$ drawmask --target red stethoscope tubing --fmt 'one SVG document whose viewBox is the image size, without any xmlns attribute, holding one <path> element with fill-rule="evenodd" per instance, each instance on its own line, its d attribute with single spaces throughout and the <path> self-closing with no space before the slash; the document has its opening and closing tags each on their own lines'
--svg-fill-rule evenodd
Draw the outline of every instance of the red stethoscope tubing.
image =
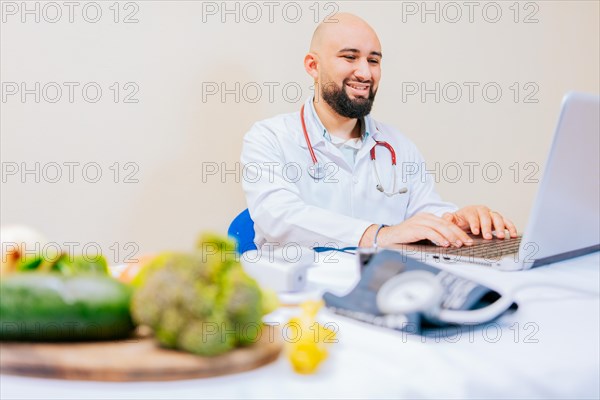
<svg viewBox="0 0 600 400">
<path fill-rule="evenodd" d="M 302 105 L 301 110 L 301 122 L 305 138 L 313 163 L 313 164 L 317 164 L 318 162 L 311 143 L 307 130 L 304 117 L 304 105 Z"/>
<path fill-rule="evenodd" d="M 377 143 L 371 148 L 370 152 L 370 156 L 372 161 L 376 161 L 376 157 L 375 150 L 377 146 L 383 146 L 387 148 L 391 155 L 391 159 L 393 167 L 394 166 L 396 166 L 396 156 L 395 152 L 393 148 L 388 142 L 382 141 L 374 141 Z"/>
<path fill-rule="evenodd" d="M 318 162 L 311 143 L 307 130 L 305 122 L 304 113 L 304 105 L 302 105 L 300 113 L 303 132 L 313 163 L 313 164 L 317 164 Z M 383 141 L 375 141 L 376 143 L 370 151 L 370 157 L 372 161 L 376 161 L 376 155 L 375 150 L 377 146 L 382 146 L 386 148 L 390 152 L 391 156 L 392 165 L 395 166 L 396 164 L 396 156 L 395 151 L 391 145 L 387 142 Z"/>
</svg>

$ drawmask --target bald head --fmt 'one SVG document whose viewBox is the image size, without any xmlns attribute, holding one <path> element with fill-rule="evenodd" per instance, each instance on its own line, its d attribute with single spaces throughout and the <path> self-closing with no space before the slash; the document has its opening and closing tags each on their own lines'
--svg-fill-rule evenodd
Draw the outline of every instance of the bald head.
<svg viewBox="0 0 600 400">
<path fill-rule="evenodd" d="M 332 118 L 353 119 L 363 117 L 369 113 L 374 100 L 381 74 L 381 45 L 376 33 L 364 20 L 352 14 L 344 13 L 337 13 L 320 23 L 314 32 L 309 53 L 305 55 L 304 62 L 305 70 L 314 79 L 315 85 L 316 106 L 317 113 L 321 116 L 327 111 Z"/>
<path fill-rule="evenodd" d="M 376 43 L 380 51 L 380 44 L 377 35 L 371 26 L 365 21 L 356 15 L 348 13 L 338 13 L 329 17 L 318 25 L 313 34 L 310 46 L 310 52 L 319 53 L 336 42 L 336 39 L 341 39 L 351 37 L 361 37 L 367 40 L 371 40 Z"/>
</svg>

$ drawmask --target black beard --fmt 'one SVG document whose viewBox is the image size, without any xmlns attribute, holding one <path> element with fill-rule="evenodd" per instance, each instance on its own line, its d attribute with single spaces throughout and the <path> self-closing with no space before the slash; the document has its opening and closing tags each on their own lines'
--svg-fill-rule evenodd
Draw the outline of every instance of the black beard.
<svg viewBox="0 0 600 400">
<path fill-rule="evenodd" d="M 376 93 L 370 85 L 369 90 L 369 94 L 368 98 L 357 98 L 352 100 L 345 91 L 347 80 L 344 80 L 342 88 L 331 82 L 327 83 L 321 87 L 322 92 L 322 96 L 326 103 L 337 113 L 342 116 L 349 118 L 363 118 L 369 114 L 373 105 Z"/>
</svg>

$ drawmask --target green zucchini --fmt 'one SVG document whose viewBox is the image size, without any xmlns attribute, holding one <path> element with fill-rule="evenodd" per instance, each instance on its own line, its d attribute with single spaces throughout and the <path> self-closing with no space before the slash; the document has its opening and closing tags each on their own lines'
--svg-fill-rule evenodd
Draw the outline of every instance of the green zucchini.
<svg viewBox="0 0 600 400">
<path fill-rule="evenodd" d="M 129 310 L 132 289 L 112 278 L 96 274 L 86 274 L 71 276 L 65 276 L 55 273 L 28 272 L 10 275 L 2 278 L 0 285 L 0 340 L 57 341 L 98 340 L 125 338 L 131 334 L 134 327 Z"/>
</svg>

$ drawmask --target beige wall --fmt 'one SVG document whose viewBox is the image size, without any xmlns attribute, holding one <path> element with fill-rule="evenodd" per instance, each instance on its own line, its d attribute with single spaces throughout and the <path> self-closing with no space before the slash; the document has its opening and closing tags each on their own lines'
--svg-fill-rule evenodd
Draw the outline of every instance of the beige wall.
<svg viewBox="0 0 600 400">
<path fill-rule="evenodd" d="M 399 128 L 417 143 L 432 168 L 438 162 L 441 174 L 438 188 L 444 197 L 459 204 L 484 203 L 511 216 L 523 230 L 538 184 L 524 181 L 527 174 L 541 168 L 532 178 L 540 178 L 559 109 L 561 97 L 568 90 L 599 92 L 599 1 L 544 1 L 520 3 L 517 23 L 513 2 L 475 2 L 471 18 L 466 3 L 427 2 L 428 9 L 440 8 L 439 23 L 433 14 L 421 15 L 423 2 L 391 2 L 287 3 L 227 3 L 227 8 L 240 11 L 222 15 L 223 2 L 151 1 L 120 3 L 117 23 L 112 2 L 97 2 L 102 13 L 98 23 L 87 22 L 96 18 L 96 4 L 76 3 L 70 23 L 69 8 L 62 3 L 26 2 L 28 8 L 39 7 L 39 23 L 35 14 L 23 14 L 23 2 L 2 2 L 1 75 L 3 86 L 1 109 L 1 153 L 3 168 L 1 223 L 15 222 L 33 225 L 57 242 L 98 242 L 116 262 L 124 261 L 123 251 L 138 253 L 191 246 L 198 232 L 208 229 L 225 232 L 231 218 L 246 205 L 240 183 L 234 174 L 203 177 L 203 167 L 236 168 L 243 135 L 254 121 L 284 112 L 296 111 L 310 91 L 311 82 L 301 66 L 315 23 L 315 9 L 321 19 L 335 7 L 362 15 L 379 33 L 384 50 L 383 79 L 374 110 L 375 117 Z M 431 93 L 423 99 L 407 92 L 423 83 L 431 90 L 438 81 L 440 86 L 439 104 Z M 232 90 L 239 81 L 239 102 L 229 93 L 224 101 L 206 91 L 223 84 Z M 36 103 L 34 93 L 21 98 L 21 82 L 30 90 L 40 81 L 40 103 Z M 487 84 L 490 98 L 498 86 L 503 93 L 495 104 L 483 96 L 482 87 Z M 481 170 L 486 163 L 498 163 L 503 176 L 493 184 L 494 164 L 489 164 L 485 178 Z M 32 169 L 40 162 L 39 184 L 34 173 L 22 176 L 22 166 Z M 67 163 L 78 162 L 70 183 Z M 76 82 L 71 103 L 66 82 Z M 469 182 L 468 163 L 475 163 L 473 182 Z M 103 174 L 97 183 L 86 182 L 93 179 L 98 166 Z M 466 82 L 476 85 L 471 103 Z M 95 86 L 102 88 L 102 96 L 94 104 Z M 457 86 L 463 90 L 462 97 L 453 104 Z M 524 102 L 524 96 L 535 91 L 532 104 Z M 56 86 L 62 87 L 62 96 L 55 104 Z M 498 7 L 503 12 L 498 22 L 492 23 Z M 138 103 L 123 102 L 136 88 L 140 90 L 130 98 Z M 123 18 L 129 15 L 139 22 L 123 23 Z M 63 16 L 56 22 L 49 22 L 57 17 L 57 4 Z M 115 104 L 115 82 L 121 87 Z M 527 14 L 538 22 L 523 23 Z M 515 183 L 515 162 L 521 171 Z M 454 179 L 459 164 L 463 177 Z M 519 102 L 513 101 L 517 81 Z M 58 163 L 63 177 L 55 179 Z M 89 82 L 86 99 L 81 88 Z M 255 103 L 257 86 L 263 91 Z M 453 24 L 458 9 L 463 16 Z M 117 258 L 113 253 L 116 247 L 122 249 Z M 296 88 L 303 92 L 296 101 Z"/>
</svg>

